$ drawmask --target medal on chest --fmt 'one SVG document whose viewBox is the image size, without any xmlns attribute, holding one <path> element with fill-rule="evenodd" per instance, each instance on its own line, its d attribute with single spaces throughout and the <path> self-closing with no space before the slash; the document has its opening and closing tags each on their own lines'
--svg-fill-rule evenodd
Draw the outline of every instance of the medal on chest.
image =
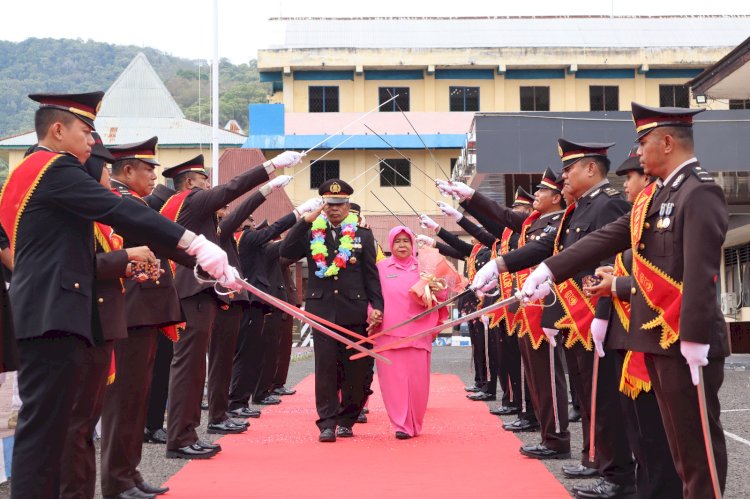
<svg viewBox="0 0 750 499">
<path fill-rule="evenodd" d="M 660 205 L 659 215 L 659 219 L 656 224 L 657 229 L 663 230 L 667 228 L 671 225 L 671 221 L 670 217 L 672 214 L 674 207 L 674 203 L 670 202 L 665 202 Z"/>
</svg>

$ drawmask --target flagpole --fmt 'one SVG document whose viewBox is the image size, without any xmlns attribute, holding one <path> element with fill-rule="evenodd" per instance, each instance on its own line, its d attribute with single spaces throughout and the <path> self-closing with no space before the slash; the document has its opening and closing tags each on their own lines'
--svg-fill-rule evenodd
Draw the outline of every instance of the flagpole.
<svg viewBox="0 0 750 499">
<path fill-rule="evenodd" d="M 218 0 L 213 0 L 213 53 L 212 76 L 212 174 L 211 183 L 214 187 L 219 184 L 219 149 L 218 145 L 219 135 L 219 74 L 218 25 Z"/>
</svg>

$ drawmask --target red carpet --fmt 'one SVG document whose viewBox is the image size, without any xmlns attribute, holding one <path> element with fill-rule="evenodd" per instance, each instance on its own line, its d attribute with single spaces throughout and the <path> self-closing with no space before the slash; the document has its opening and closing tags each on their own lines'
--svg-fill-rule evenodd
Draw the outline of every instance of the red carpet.
<svg viewBox="0 0 750 499">
<path fill-rule="evenodd" d="M 297 385 L 297 395 L 284 397 L 282 404 L 264 409 L 261 419 L 252 420 L 249 431 L 241 435 L 231 435 L 219 439 L 224 451 L 211 460 L 190 462 L 166 483 L 172 489 L 164 498 L 294 498 L 325 498 L 348 497 L 360 498 L 445 497 L 570 498 L 569 493 L 540 462 L 522 457 L 518 451 L 520 440 L 501 429 L 501 419 L 489 414 L 485 404 L 466 400 L 460 379 L 453 375 L 433 374 L 429 406 L 422 435 L 411 440 L 399 441 L 395 439 L 377 388 L 370 400 L 369 423 L 354 425 L 354 439 L 340 439 L 335 443 L 319 443 L 314 404 L 314 385 L 312 375 Z"/>
</svg>

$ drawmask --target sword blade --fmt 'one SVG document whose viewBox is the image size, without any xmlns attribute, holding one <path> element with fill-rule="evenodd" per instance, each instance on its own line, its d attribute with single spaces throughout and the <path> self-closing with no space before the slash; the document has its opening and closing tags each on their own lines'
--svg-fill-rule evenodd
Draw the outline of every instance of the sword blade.
<svg viewBox="0 0 750 499">
<path fill-rule="evenodd" d="M 550 379 L 552 392 L 553 411 L 555 423 L 555 432 L 560 434 L 560 426 L 557 402 L 556 385 L 555 358 L 555 353 L 554 348 L 552 344 L 548 342 L 549 356 Z"/>
<path fill-rule="evenodd" d="M 596 409 L 596 405 L 598 381 L 599 359 L 599 354 L 595 351 L 593 352 L 594 358 L 592 381 L 591 403 L 590 416 L 589 439 L 590 437 L 589 460 L 594 463 L 595 458 L 595 431 Z"/>
<path fill-rule="evenodd" d="M 703 367 L 698 367 L 699 371 L 699 382 L 696 387 L 697 389 L 701 422 L 702 429 L 711 479 L 713 487 L 714 493 L 716 499 L 721 499 L 722 495 L 716 466 L 711 434 L 709 425 L 703 373 Z"/>
<path fill-rule="evenodd" d="M 308 312 L 305 315 L 301 310 L 258 289 L 242 279 L 237 280 L 244 289 L 261 299 L 305 323 L 309 324 L 313 328 L 318 330 L 330 337 L 359 351 L 362 357 L 369 356 L 390 364 L 390 360 L 333 331 L 311 317 L 322 321 L 329 322 Z M 362 337 L 362 336 L 350 331 L 348 334 Z"/>
<path fill-rule="evenodd" d="M 368 340 L 372 340 L 393 330 L 397 329 L 428 315 L 460 299 L 468 293 L 473 293 L 469 288 L 453 297 L 438 304 L 402 322 L 387 328 L 375 334 L 368 336 Z M 361 340 L 357 343 L 361 344 Z"/>
<path fill-rule="evenodd" d="M 479 317 L 500 308 L 516 303 L 520 301 L 519 297 L 513 296 L 512 297 L 499 301 L 484 308 L 476 311 L 454 320 L 443 323 L 425 330 L 378 347 L 374 348 L 367 352 L 379 353 L 409 342 L 415 339 L 431 334 L 438 333 L 443 330 Z M 361 352 L 350 357 L 351 360 L 356 360 L 365 357 Z"/>
</svg>

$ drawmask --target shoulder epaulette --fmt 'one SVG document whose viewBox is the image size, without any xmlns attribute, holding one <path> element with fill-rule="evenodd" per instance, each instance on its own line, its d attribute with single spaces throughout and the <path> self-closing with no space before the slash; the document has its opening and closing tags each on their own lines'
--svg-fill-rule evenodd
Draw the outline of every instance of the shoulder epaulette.
<svg viewBox="0 0 750 499">
<path fill-rule="evenodd" d="M 615 197 L 619 197 L 621 194 L 618 190 L 611 187 L 606 187 L 602 190 L 606 195 L 612 198 Z"/>
<path fill-rule="evenodd" d="M 370 226 L 368 225 L 360 225 L 362 226 L 357 226 L 358 229 L 371 230 Z"/>
<path fill-rule="evenodd" d="M 559 220 L 562 215 L 561 214 L 557 214 L 550 218 L 551 221 L 555 221 Z"/>
<path fill-rule="evenodd" d="M 714 178 L 706 171 L 699 166 L 695 166 L 691 168 L 692 173 L 702 182 L 714 182 Z"/>
</svg>

